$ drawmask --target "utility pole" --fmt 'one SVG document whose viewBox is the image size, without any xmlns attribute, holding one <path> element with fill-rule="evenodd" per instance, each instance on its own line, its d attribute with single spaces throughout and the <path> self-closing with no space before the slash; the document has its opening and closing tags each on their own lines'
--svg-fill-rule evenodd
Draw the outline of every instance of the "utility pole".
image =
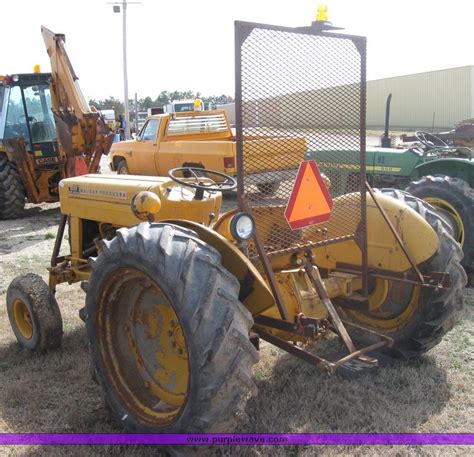
<svg viewBox="0 0 474 457">
<path fill-rule="evenodd" d="M 124 99 L 125 121 L 125 139 L 130 139 L 130 115 L 128 93 L 128 84 L 127 61 L 127 51 L 126 28 L 126 20 L 127 4 L 139 4 L 142 2 L 127 2 L 127 0 L 123 0 L 122 2 L 111 2 L 108 4 L 112 4 L 114 13 L 120 13 L 120 4 L 122 7 L 123 29 L 123 69 L 124 91 Z"/>
</svg>

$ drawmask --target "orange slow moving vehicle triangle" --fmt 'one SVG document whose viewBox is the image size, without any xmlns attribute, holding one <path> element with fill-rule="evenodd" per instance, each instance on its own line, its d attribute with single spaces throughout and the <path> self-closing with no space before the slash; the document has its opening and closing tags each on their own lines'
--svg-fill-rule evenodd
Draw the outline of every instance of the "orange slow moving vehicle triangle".
<svg viewBox="0 0 474 457">
<path fill-rule="evenodd" d="M 325 222 L 329 220 L 333 204 L 330 196 L 316 163 L 312 160 L 301 162 L 297 175 L 294 186 L 285 211 L 285 216 L 290 226 L 293 230 L 320 223 Z"/>
</svg>

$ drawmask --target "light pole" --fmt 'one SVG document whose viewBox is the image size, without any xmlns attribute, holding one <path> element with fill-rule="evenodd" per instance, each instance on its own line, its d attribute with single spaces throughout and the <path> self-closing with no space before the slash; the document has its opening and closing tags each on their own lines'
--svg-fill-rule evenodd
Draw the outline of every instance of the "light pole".
<svg viewBox="0 0 474 457">
<path fill-rule="evenodd" d="M 127 2 L 127 0 L 123 0 L 122 2 L 111 2 L 108 4 L 112 4 L 114 13 L 120 13 L 120 5 L 122 6 L 123 28 L 123 68 L 124 90 L 124 99 L 125 121 L 125 139 L 130 139 L 130 118 L 129 111 L 128 88 L 127 59 L 127 52 L 126 29 L 126 13 L 128 4 L 139 4 L 142 2 Z"/>
</svg>

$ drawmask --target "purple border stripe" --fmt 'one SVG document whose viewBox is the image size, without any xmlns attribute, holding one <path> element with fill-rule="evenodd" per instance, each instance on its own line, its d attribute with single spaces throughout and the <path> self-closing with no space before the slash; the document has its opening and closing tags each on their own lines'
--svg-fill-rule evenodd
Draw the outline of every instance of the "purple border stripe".
<svg viewBox="0 0 474 457">
<path fill-rule="evenodd" d="M 354 433 L 340 434 L 336 433 L 304 434 L 101 434 L 97 433 L 89 434 L 47 433 L 0 433 L 0 445 L 138 445 L 169 445 L 173 444 L 188 445 L 316 445 L 474 445 L 474 433 L 445 433 L 433 434 L 415 433 L 393 434 L 358 434 Z"/>
</svg>

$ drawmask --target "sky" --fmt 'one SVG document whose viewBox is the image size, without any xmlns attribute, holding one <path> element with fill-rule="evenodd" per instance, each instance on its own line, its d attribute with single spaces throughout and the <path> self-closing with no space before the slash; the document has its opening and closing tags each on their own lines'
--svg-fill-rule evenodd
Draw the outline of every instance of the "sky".
<svg viewBox="0 0 474 457">
<path fill-rule="evenodd" d="M 368 80 L 474 64 L 474 48 L 472 34 L 474 27 L 474 0 L 328 0 L 324 2 L 309 0 L 141 0 L 140 4 L 130 4 L 127 8 L 127 34 L 129 98 L 150 96 L 154 99 L 163 90 L 193 90 L 205 95 L 234 95 L 234 21 L 238 20 L 292 27 L 309 25 L 315 18 L 318 3 L 326 3 L 330 22 L 344 28 L 346 33 L 366 36 L 368 40 L 367 74 Z M 0 74 L 31 72 L 35 64 L 40 64 L 43 72 L 51 69 L 40 31 L 42 24 L 54 32 L 66 34 L 66 48 L 84 94 L 88 98 L 102 99 L 112 96 L 123 100 L 123 78 L 122 13 L 114 13 L 110 0 L 15 0 L 2 3 L 0 35 L 1 49 Z"/>
</svg>

